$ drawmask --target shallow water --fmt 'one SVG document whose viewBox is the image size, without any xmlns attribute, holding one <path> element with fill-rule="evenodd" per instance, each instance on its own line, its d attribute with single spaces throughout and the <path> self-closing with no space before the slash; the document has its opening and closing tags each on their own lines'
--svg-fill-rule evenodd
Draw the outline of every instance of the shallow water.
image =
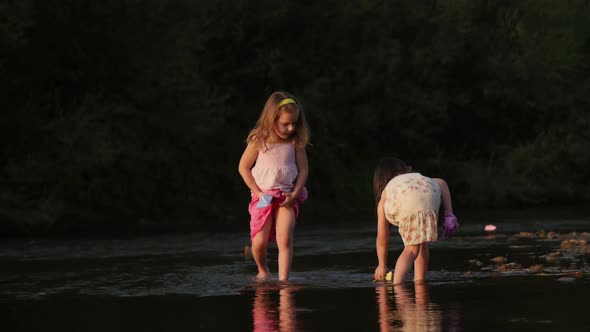
<svg viewBox="0 0 590 332">
<path fill-rule="evenodd" d="M 376 262 L 375 247 L 375 228 L 366 221 L 362 227 L 344 226 L 337 229 L 302 224 L 296 229 L 293 271 L 289 283 L 281 283 L 273 279 L 265 282 L 254 282 L 255 264 L 244 255 L 244 246 L 248 244 L 248 233 L 230 234 L 191 234 L 109 239 L 101 238 L 58 238 L 29 240 L 4 240 L 0 246 L 0 302 L 2 312 L 7 313 L 9 330 L 45 330 L 49 328 L 86 331 L 122 330 L 173 331 L 196 330 L 246 330 L 269 331 L 278 330 L 311 331 L 328 329 L 361 330 L 451 331 L 488 330 L 585 330 L 590 322 L 585 305 L 590 294 L 590 253 L 581 241 L 573 248 L 560 249 L 566 240 L 590 241 L 590 218 L 540 219 L 528 216 L 509 219 L 464 220 L 456 236 L 432 244 L 428 280 L 424 285 L 414 285 L 411 281 L 401 286 L 371 281 Z M 402 247 L 400 237 L 392 234 L 390 267 Z M 269 253 L 271 271 L 276 271 L 276 248 L 272 247 Z M 482 231 L 487 223 L 499 226 L 494 234 Z"/>
</svg>

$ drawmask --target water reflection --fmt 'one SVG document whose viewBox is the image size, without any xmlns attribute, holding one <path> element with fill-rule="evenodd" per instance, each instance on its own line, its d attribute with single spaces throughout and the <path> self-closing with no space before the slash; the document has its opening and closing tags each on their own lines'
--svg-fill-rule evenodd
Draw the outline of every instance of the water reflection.
<svg viewBox="0 0 590 332">
<path fill-rule="evenodd" d="M 380 331 L 441 331 L 442 319 L 442 313 L 438 306 L 430 301 L 428 286 L 424 283 L 414 283 L 414 293 L 408 285 L 386 285 L 382 287 L 376 287 L 377 300 L 379 307 L 379 321 Z"/>
<path fill-rule="evenodd" d="M 297 324 L 294 296 L 294 292 L 299 288 L 287 283 L 276 284 L 272 285 L 263 283 L 255 286 L 255 292 L 253 304 L 253 331 L 257 332 L 270 331 L 303 331 Z"/>
</svg>

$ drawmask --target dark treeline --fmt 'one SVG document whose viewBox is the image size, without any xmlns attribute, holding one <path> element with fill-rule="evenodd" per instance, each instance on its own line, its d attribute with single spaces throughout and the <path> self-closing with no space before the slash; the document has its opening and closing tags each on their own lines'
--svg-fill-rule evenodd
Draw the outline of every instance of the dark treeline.
<svg viewBox="0 0 590 332">
<path fill-rule="evenodd" d="M 427 175 L 443 177 L 449 182 L 456 208 L 494 208 L 587 203 L 590 168 L 590 61 L 590 1 L 477 0 L 417 1 L 328 1 L 100 0 L 5 0 L 0 3 L 0 82 L 1 86 L 0 225 L 4 234 L 41 233 L 101 230 L 248 228 L 248 191 L 236 169 L 248 135 L 270 93 L 277 90 L 291 91 L 301 99 L 311 127 L 309 201 L 302 212 L 310 223 L 336 223 L 348 218 L 373 218 L 372 169 L 383 154 L 413 160 L 417 169 Z"/>
</svg>

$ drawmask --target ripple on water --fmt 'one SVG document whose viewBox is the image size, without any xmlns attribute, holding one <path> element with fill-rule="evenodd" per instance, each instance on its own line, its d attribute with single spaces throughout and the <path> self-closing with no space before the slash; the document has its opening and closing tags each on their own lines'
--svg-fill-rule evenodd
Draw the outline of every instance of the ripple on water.
<svg viewBox="0 0 590 332">
<path fill-rule="evenodd" d="M 10 240 L 0 243 L 0 264 L 11 268 L 0 270 L 1 296 L 33 299 L 56 294 L 72 293 L 94 295 L 139 296 L 175 294 L 198 296 L 217 296 L 238 294 L 251 287 L 256 270 L 255 262 L 244 259 L 243 248 L 249 241 L 248 234 L 187 234 L 118 239 L 90 239 Z M 561 242 L 567 239 L 567 232 L 577 231 L 580 237 L 589 229 L 587 222 L 543 224 L 545 230 L 556 230 L 550 239 L 520 233 L 535 234 L 537 226 L 514 224 L 499 224 L 494 235 L 483 232 L 484 223 L 462 225 L 456 236 L 432 244 L 428 278 L 430 283 L 439 284 L 473 282 L 481 279 L 503 277 L 533 277 L 550 276 L 564 283 L 587 280 L 590 273 L 587 252 L 572 248 L 560 248 Z M 372 276 L 376 261 L 375 252 L 375 233 L 372 227 L 352 227 L 335 231 L 330 228 L 301 229 L 297 231 L 295 255 L 291 283 L 311 289 L 352 288 L 375 287 Z M 390 261 L 394 260 L 404 246 L 394 231 L 392 235 Z M 276 246 L 271 246 L 269 253 L 269 267 L 276 272 Z M 495 257 L 505 257 L 503 261 L 496 264 L 489 260 Z M 566 275 L 572 271 L 582 273 L 578 276 Z M 574 269 L 562 264 L 573 264 L 578 267 Z M 577 240 L 576 245 L 580 246 L 584 243 Z"/>
</svg>

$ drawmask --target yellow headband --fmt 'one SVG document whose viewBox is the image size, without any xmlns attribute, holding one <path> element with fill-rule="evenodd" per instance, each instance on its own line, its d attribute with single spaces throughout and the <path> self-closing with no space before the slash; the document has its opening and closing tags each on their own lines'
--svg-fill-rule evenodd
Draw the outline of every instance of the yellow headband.
<svg viewBox="0 0 590 332">
<path fill-rule="evenodd" d="M 293 103 L 294 104 L 296 104 L 295 100 L 291 98 L 287 98 L 285 99 L 284 99 L 280 102 L 278 106 L 279 108 L 285 105 Z"/>
</svg>

